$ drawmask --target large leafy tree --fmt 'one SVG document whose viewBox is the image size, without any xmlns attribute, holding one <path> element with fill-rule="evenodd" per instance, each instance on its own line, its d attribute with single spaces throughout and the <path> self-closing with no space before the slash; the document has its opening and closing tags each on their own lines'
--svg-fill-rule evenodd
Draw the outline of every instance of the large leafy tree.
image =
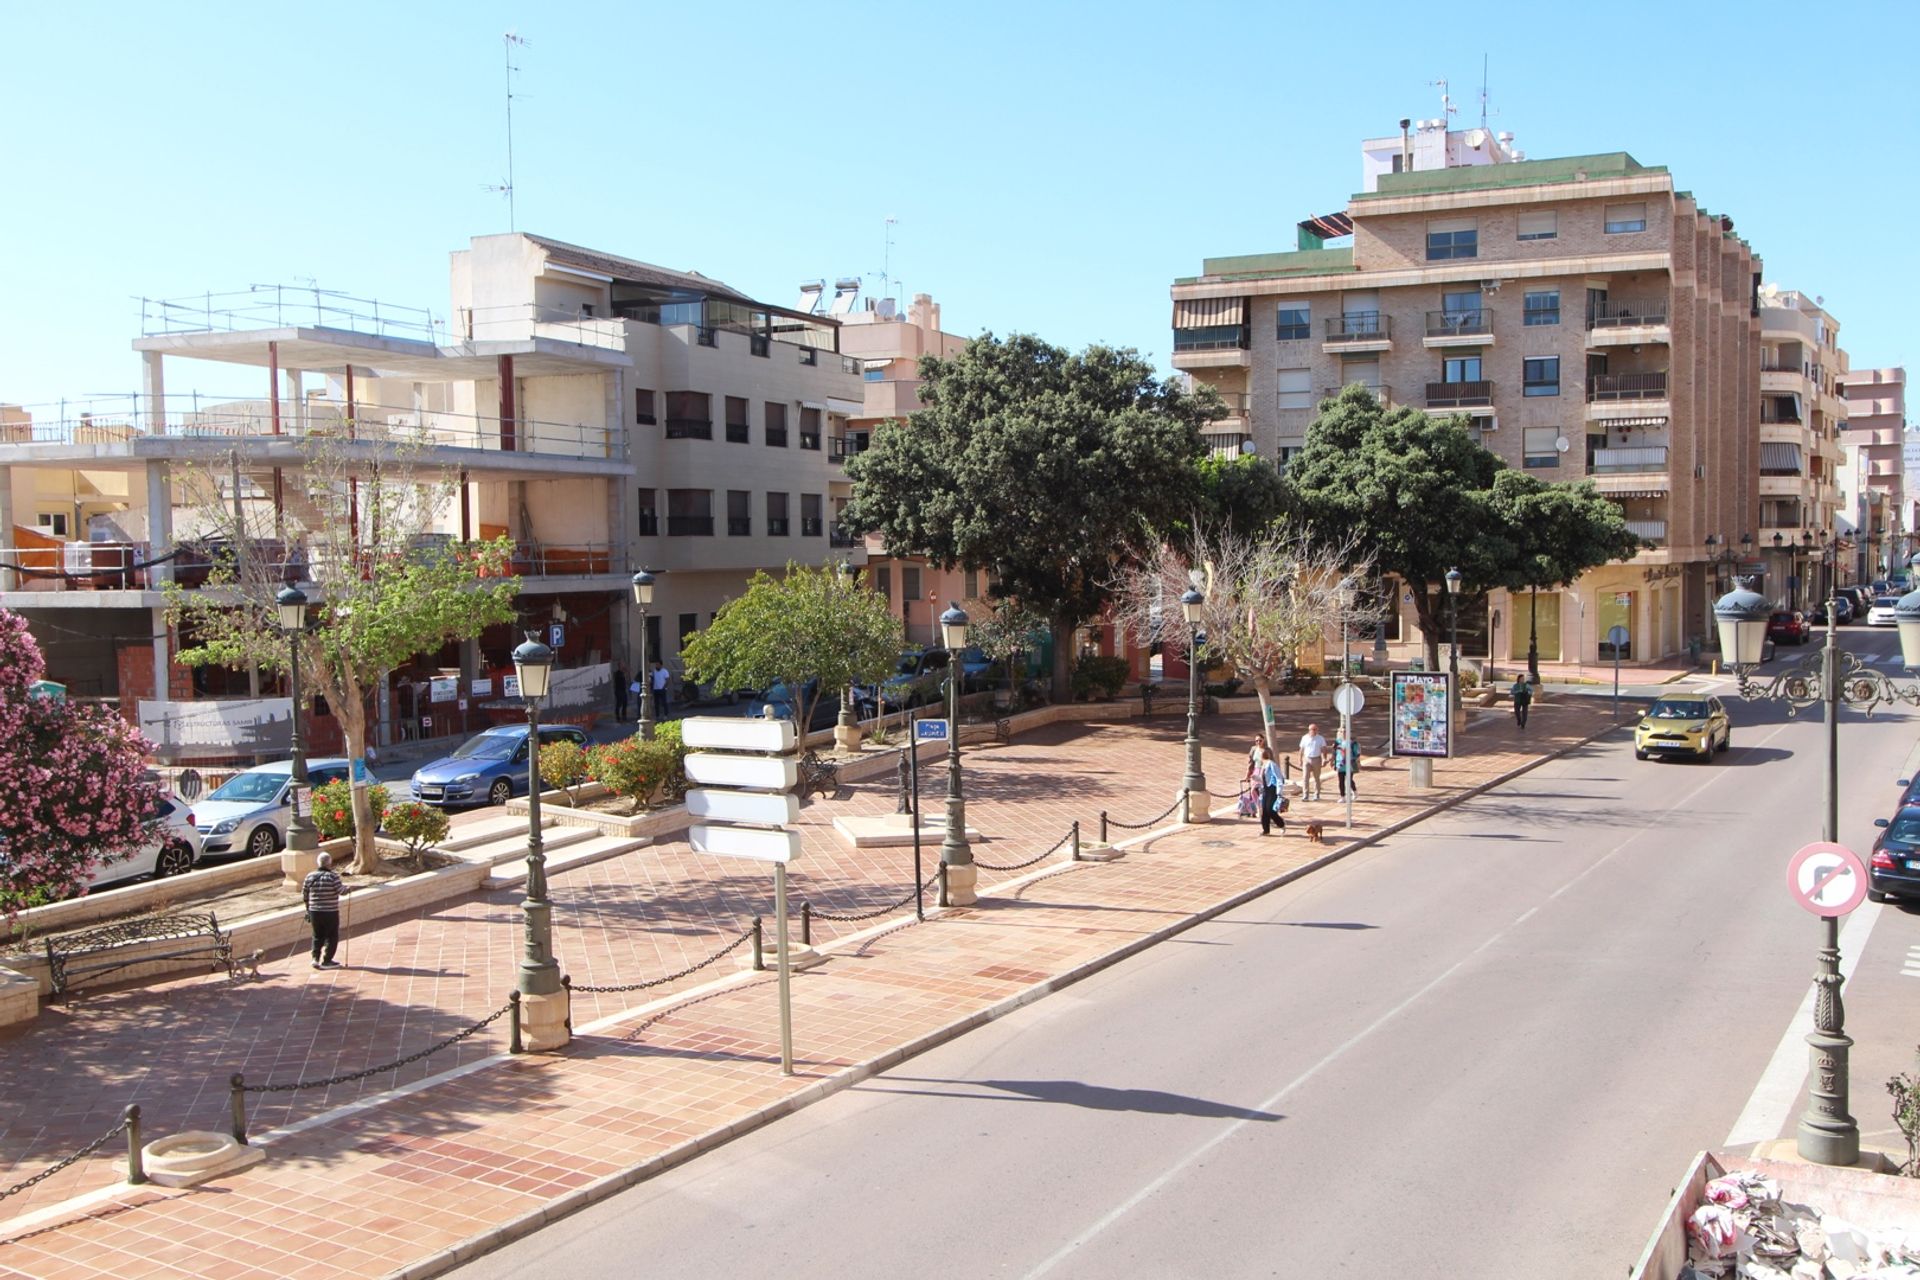
<svg viewBox="0 0 1920 1280">
<path fill-rule="evenodd" d="M 1622 509 L 1598 492 L 1590 481 L 1547 483 L 1510 468 L 1495 475 L 1492 501 L 1507 526 L 1507 539 L 1514 549 L 1513 559 L 1499 584 L 1514 592 L 1525 590 L 1536 596 L 1540 587 L 1570 586 L 1584 571 L 1608 562 L 1631 558 L 1645 544 L 1628 529 Z M 1531 680 L 1538 682 L 1537 606 L 1529 611 L 1528 669 Z"/>
<path fill-rule="evenodd" d="M 1438 418 L 1412 407 L 1387 408 L 1363 386 L 1350 385 L 1325 403 L 1308 429 L 1304 448 L 1293 460 L 1287 475 L 1304 514 L 1317 529 L 1371 551 L 1377 569 L 1397 575 L 1411 592 L 1430 667 L 1438 666 L 1440 637 L 1444 634 L 1444 576 L 1458 566 L 1469 588 L 1482 589 L 1506 582 L 1515 554 L 1508 525 L 1493 500 L 1493 482 L 1503 464 L 1482 446 L 1464 417 Z"/>
<path fill-rule="evenodd" d="M 64 897 L 84 889 L 95 866 L 133 852 L 153 835 L 158 812 L 158 792 L 144 777 L 148 744 L 124 719 L 103 708 L 75 704 L 30 689 L 45 674 L 43 655 L 20 615 L 0 609 L 0 843 L 7 857 L 0 865 L 0 913 Z"/>
<path fill-rule="evenodd" d="M 776 682 L 786 686 L 798 734 L 804 738 L 816 699 L 827 694 L 842 694 L 853 685 L 879 682 L 893 670 L 903 643 L 901 624 L 891 614 L 884 598 L 861 585 L 859 575 L 833 567 L 812 567 L 790 563 L 783 578 L 758 571 L 744 592 L 723 606 L 709 627 L 691 637 L 681 655 L 688 676 L 719 687 L 768 688 Z"/>
<path fill-rule="evenodd" d="M 874 432 L 871 448 L 847 462 L 854 489 L 845 519 L 858 530 L 880 532 L 891 555 L 924 555 L 941 566 L 987 569 L 1007 593 L 1046 613 L 1054 639 L 1053 694 L 1067 697 L 1071 630 L 1104 608 L 1114 564 L 1148 553 L 1194 504 L 1197 494 L 1195 463 L 1203 451 L 1199 427 L 1222 412 L 1216 396 L 1196 396 L 1158 377 L 1134 351 L 1095 345 L 1076 355 L 1025 334 L 1000 340 L 989 333 L 969 343 L 957 356 L 920 361 L 922 408 L 908 422 L 885 424 Z"/>
<path fill-rule="evenodd" d="M 1245 454 L 1231 457 L 1214 455 L 1202 458 L 1197 465 L 1199 489 L 1197 526 L 1221 532 L 1257 534 L 1292 513 L 1292 495 L 1274 462 L 1258 455 Z"/>
<path fill-rule="evenodd" d="M 178 655 L 181 663 L 280 672 L 288 669 L 289 641 L 279 630 L 274 597 L 290 574 L 269 549 L 286 544 L 303 550 L 312 606 L 301 646 L 302 700 L 323 694 L 342 726 L 351 758 L 366 756 L 371 698 L 388 672 L 418 655 L 480 634 L 487 626 L 512 620 L 519 579 L 510 575 L 511 542 L 445 543 L 427 536 L 453 493 L 450 477 L 414 471 L 400 455 L 381 468 L 352 467 L 322 439 L 307 441 L 303 467 L 290 478 L 302 500 L 288 503 L 273 529 L 271 512 L 236 510 L 218 499 L 218 466 L 188 478 L 201 492 L 200 523 L 241 551 L 215 565 L 204 589 L 170 592 L 170 619 L 196 640 Z M 364 785 L 353 787 L 356 872 L 376 869 L 375 816 Z"/>
</svg>

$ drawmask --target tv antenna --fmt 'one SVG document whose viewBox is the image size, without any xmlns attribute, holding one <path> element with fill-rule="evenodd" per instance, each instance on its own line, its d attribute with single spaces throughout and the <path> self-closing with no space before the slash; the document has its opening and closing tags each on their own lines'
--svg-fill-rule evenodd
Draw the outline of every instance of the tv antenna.
<svg viewBox="0 0 1920 1280">
<path fill-rule="evenodd" d="M 1449 81 L 1443 77 L 1427 83 L 1431 86 L 1439 88 L 1441 92 L 1441 101 L 1443 113 L 1441 123 L 1444 127 L 1450 123 L 1447 118 L 1457 114 L 1458 110 L 1448 93 Z"/>
<path fill-rule="evenodd" d="M 884 220 L 883 243 L 883 266 L 880 274 L 882 281 L 882 296 L 891 296 L 892 278 L 890 274 L 890 262 L 891 250 L 894 238 L 894 227 L 900 222 L 896 215 L 887 215 Z"/>
<path fill-rule="evenodd" d="M 515 204 L 512 107 L 515 77 L 520 68 L 512 61 L 514 46 L 528 46 L 530 42 L 509 29 L 503 36 L 503 43 L 506 85 L 506 177 L 501 184 L 483 186 L 488 193 L 504 195 L 509 205 L 509 231 L 517 230 Z"/>
</svg>

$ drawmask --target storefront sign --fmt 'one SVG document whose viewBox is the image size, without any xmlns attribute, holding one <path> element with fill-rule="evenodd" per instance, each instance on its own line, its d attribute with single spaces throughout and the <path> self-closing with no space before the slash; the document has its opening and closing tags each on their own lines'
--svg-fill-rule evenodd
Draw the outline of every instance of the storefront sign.
<svg viewBox="0 0 1920 1280">
<path fill-rule="evenodd" d="M 471 695 L 475 698 L 482 698 L 491 697 L 493 690 L 493 681 L 490 677 L 475 677 L 471 682 Z"/>
<path fill-rule="evenodd" d="M 1453 701 L 1449 674 L 1412 671 L 1392 672 L 1390 691 L 1392 737 L 1391 749 L 1394 756 L 1447 757 L 1451 756 L 1451 713 Z"/>
<path fill-rule="evenodd" d="M 1644 581 L 1651 583 L 1683 577 L 1683 567 L 1679 565 L 1671 565 L 1649 566 L 1643 572 Z"/>
<path fill-rule="evenodd" d="M 430 679 L 430 701 L 435 703 L 453 701 L 458 698 L 458 677 L 437 678 Z"/>
</svg>

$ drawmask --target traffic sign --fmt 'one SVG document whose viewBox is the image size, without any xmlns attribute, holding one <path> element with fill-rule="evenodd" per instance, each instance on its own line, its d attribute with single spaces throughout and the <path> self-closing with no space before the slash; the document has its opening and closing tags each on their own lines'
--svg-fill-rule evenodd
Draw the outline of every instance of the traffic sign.
<svg viewBox="0 0 1920 1280">
<path fill-rule="evenodd" d="M 551 622 L 548 629 L 548 643 L 550 648 L 558 650 L 564 647 L 565 635 L 565 627 L 563 623 L 557 622 Z"/>
<path fill-rule="evenodd" d="M 1617 651 L 1619 649 L 1627 645 L 1630 639 L 1630 634 L 1627 628 L 1616 624 L 1608 630 L 1606 638 L 1607 643 Z"/>
<path fill-rule="evenodd" d="M 776 863 L 783 866 L 799 855 L 800 835 L 797 831 L 760 829 L 695 823 L 689 827 L 689 845 L 696 852 Z"/>
<path fill-rule="evenodd" d="M 1350 716 L 1358 714 L 1365 706 L 1365 697 L 1363 691 L 1356 685 L 1349 683 L 1343 683 L 1336 688 L 1333 697 L 1335 710 L 1342 715 Z"/>
<path fill-rule="evenodd" d="M 1800 849 L 1791 858 L 1788 869 L 1788 885 L 1796 900 L 1807 910 L 1821 917 L 1835 917 L 1849 913 L 1863 902 L 1869 889 L 1869 873 L 1857 854 L 1839 843 L 1815 842 Z"/>
<path fill-rule="evenodd" d="M 685 757 L 685 771 L 690 782 L 703 786 L 740 787 L 770 791 L 791 790 L 797 782 L 797 762 L 790 757 L 741 756 L 694 753 Z"/>
<path fill-rule="evenodd" d="M 791 719 L 781 719 L 701 716 L 684 718 L 681 722 L 682 741 L 690 748 L 785 753 L 795 746 L 795 731 Z"/>
<path fill-rule="evenodd" d="M 799 805 L 798 798 L 791 793 L 762 793 L 700 788 L 693 788 L 686 793 L 685 802 L 690 817 L 721 822 L 738 822 L 773 826 L 797 822 Z"/>
<path fill-rule="evenodd" d="M 923 719 L 915 722 L 915 741 L 946 741 L 948 737 L 948 722 L 943 719 Z"/>
</svg>

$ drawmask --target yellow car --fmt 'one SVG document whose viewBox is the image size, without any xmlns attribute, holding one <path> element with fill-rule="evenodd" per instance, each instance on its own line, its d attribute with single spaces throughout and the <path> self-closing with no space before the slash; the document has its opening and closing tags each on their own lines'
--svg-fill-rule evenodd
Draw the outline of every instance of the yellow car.
<svg viewBox="0 0 1920 1280">
<path fill-rule="evenodd" d="M 1710 760 L 1716 751 L 1724 753 L 1731 745 L 1730 720 L 1721 699 L 1710 696 L 1668 696 L 1656 700 L 1635 728 L 1635 756 L 1642 761 L 1654 756 L 1685 756 L 1700 760 Z"/>
</svg>

